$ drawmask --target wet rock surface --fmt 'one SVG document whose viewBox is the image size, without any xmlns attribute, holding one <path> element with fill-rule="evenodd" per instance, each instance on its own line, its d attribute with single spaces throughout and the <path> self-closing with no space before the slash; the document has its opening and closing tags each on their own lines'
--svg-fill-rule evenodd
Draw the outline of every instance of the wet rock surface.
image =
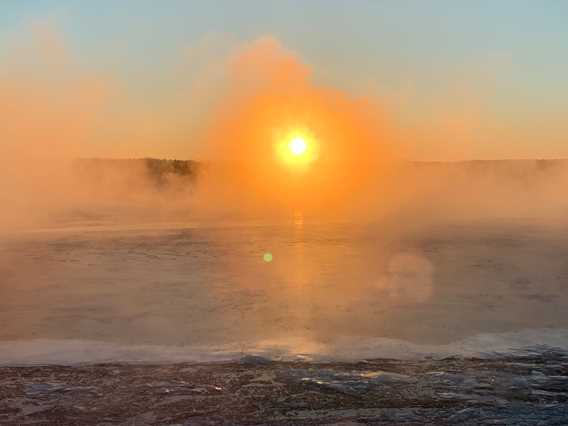
<svg viewBox="0 0 568 426">
<path fill-rule="evenodd" d="M 407 361 L 379 359 L 355 363 L 272 362 L 260 357 L 246 357 L 240 362 L 217 364 L 128 365 L 110 364 L 67 367 L 62 366 L 0 367 L 0 424 L 12 425 L 115 425 L 249 425 L 257 424 L 280 425 L 467 424 L 555 425 L 568 424 L 568 356 L 561 351 L 545 350 L 520 356 L 479 359 L 455 357 L 435 360 Z"/>
</svg>

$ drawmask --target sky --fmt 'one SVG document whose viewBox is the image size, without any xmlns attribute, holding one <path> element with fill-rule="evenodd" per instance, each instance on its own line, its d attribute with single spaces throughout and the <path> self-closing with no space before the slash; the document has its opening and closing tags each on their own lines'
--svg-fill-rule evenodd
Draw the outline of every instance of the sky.
<svg viewBox="0 0 568 426">
<path fill-rule="evenodd" d="M 101 121 L 113 124 L 100 126 L 85 156 L 117 156 L 198 157 L 197 136 L 199 125 L 223 85 L 223 59 L 241 45 L 262 37 L 271 36 L 296 55 L 312 69 L 314 82 L 354 94 L 376 97 L 388 112 L 397 139 L 410 159 L 441 160 L 568 157 L 568 53 L 568 2 L 561 0 L 476 0 L 396 0 L 226 1 L 78 0 L 3 0 L 0 4 L 0 53 L 10 52 L 37 27 L 47 28 L 60 41 L 74 70 L 104 81 L 106 99 Z M 147 140 L 132 150 L 126 139 Z M 143 123 L 134 134 L 128 129 L 131 122 Z M 36 64 L 20 58 L 20 67 Z"/>
</svg>

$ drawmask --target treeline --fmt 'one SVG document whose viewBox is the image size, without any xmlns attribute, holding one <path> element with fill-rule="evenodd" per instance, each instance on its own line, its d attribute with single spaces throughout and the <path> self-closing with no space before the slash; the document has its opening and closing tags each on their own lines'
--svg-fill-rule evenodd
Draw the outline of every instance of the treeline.
<svg viewBox="0 0 568 426">
<path fill-rule="evenodd" d="M 472 182 L 492 182 L 496 185 L 513 185 L 524 188 L 537 188 L 542 185 L 564 182 L 568 180 L 568 159 L 520 159 L 518 160 L 479 160 L 448 162 L 413 162 L 411 168 L 418 175 L 417 179 L 438 178 L 457 183 L 461 179 L 466 179 Z"/>
<path fill-rule="evenodd" d="M 200 164 L 198 162 L 190 160 L 179 160 L 157 159 L 148 158 L 143 160 L 149 175 L 158 186 L 167 184 L 169 176 L 176 176 L 193 181 L 197 179 L 200 168 Z"/>
<path fill-rule="evenodd" d="M 146 158 L 144 159 L 85 159 L 77 160 L 75 166 L 79 176 L 99 183 L 108 182 L 116 182 L 117 178 L 127 183 L 139 181 L 141 177 L 145 178 L 153 187 L 164 188 L 175 182 L 189 185 L 195 183 L 204 169 L 204 163 L 191 160 L 177 160 Z M 531 185 L 558 175 L 568 175 L 568 160 L 558 159 L 545 160 L 490 160 L 447 162 L 426 161 L 422 162 L 408 162 L 406 170 L 428 177 L 444 176 L 448 178 L 459 175 L 472 177 L 491 178 L 504 182 L 508 181 Z"/>
<path fill-rule="evenodd" d="M 81 159 L 76 161 L 74 165 L 75 170 L 80 177 L 104 181 L 111 176 L 124 176 L 127 180 L 133 176 L 142 176 L 148 179 L 151 183 L 157 187 L 164 187 L 170 184 L 173 180 L 178 181 L 186 181 L 189 183 L 193 183 L 197 180 L 203 165 L 197 161 L 146 158 L 142 159 Z"/>
<path fill-rule="evenodd" d="M 503 177 L 516 178 L 522 178 L 561 172 L 568 170 L 568 159 L 509 159 L 507 160 L 473 160 L 449 162 L 437 161 L 418 161 L 410 163 L 419 169 L 442 172 L 445 171 L 455 171 L 470 172 L 482 174 L 499 175 Z"/>
</svg>

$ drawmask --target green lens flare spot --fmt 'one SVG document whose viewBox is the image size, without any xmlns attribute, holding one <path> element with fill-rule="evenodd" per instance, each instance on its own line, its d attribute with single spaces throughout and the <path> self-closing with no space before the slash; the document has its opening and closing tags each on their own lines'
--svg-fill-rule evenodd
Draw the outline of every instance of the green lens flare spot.
<svg viewBox="0 0 568 426">
<path fill-rule="evenodd" d="M 268 252 L 266 252 L 265 254 L 264 252 L 263 258 L 264 262 L 268 263 L 272 262 L 273 258 L 273 257 L 272 253 Z"/>
</svg>

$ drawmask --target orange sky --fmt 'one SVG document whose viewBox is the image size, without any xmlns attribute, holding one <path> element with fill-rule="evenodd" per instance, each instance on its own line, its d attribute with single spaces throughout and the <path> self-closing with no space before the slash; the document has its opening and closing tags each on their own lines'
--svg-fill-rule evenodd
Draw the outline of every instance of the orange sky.
<svg viewBox="0 0 568 426">
<path fill-rule="evenodd" d="M 27 20 L 10 33 L 0 50 L 5 65 L 0 74 L 0 86 L 5 102 L 0 108 L 7 124 L 0 131 L 6 150 L 30 151 L 27 146 L 34 145 L 34 151 L 88 157 L 150 157 L 206 159 L 219 156 L 210 134 L 223 131 L 216 126 L 229 126 L 227 108 L 237 108 L 231 118 L 255 121 L 231 130 L 233 139 L 249 138 L 254 124 L 256 136 L 272 142 L 274 133 L 285 132 L 292 127 L 309 127 L 321 144 L 332 146 L 345 136 L 336 134 L 341 130 L 321 124 L 324 119 L 351 128 L 347 133 L 360 132 L 362 140 L 373 140 L 378 151 L 386 141 L 399 158 L 426 160 L 453 160 L 507 158 L 551 158 L 568 156 L 565 122 L 560 102 L 556 108 L 544 108 L 536 114 L 529 113 L 548 97 L 528 97 L 517 103 L 518 92 L 507 101 L 497 76 L 503 69 L 512 71 L 511 56 L 488 52 L 488 62 L 456 64 L 460 75 L 442 82 L 433 80 L 427 92 L 413 79 L 401 80 L 394 85 L 375 77 L 361 81 L 336 78 L 345 67 L 364 68 L 366 63 L 342 63 L 339 59 L 324 69 L 318 61 L 295 50 L 274 35 L 256 35 L 244 40 L 232 36 L 202 35 L 196 40 L 187 40 L 174 59 L 136 69 L 125 79 L 124 74 L 93 64 L 94 57 L 86 61 L 82 46 L 58 19 Z M 251 105 L 243 106 L 236 92 L 248 93 L 261 83 L 266 85 L 261 97 L 257 90 L 253 102 L 269 104 L 268 111 L 253 114 Z M 239 152 L 263 158 L 257 147 L 240 143 Z M 417 68 L 412 71 L 426 80 L 426 68 Z M 105 53 L 109 59 L 117 54 L 111 50 Z M 369 130 L 369 123 L 381 130 Z M 338 110 L 331 114 L 330 103 Z M 390 66 L 385 55 L 385 69 Z"/>
</svg>

